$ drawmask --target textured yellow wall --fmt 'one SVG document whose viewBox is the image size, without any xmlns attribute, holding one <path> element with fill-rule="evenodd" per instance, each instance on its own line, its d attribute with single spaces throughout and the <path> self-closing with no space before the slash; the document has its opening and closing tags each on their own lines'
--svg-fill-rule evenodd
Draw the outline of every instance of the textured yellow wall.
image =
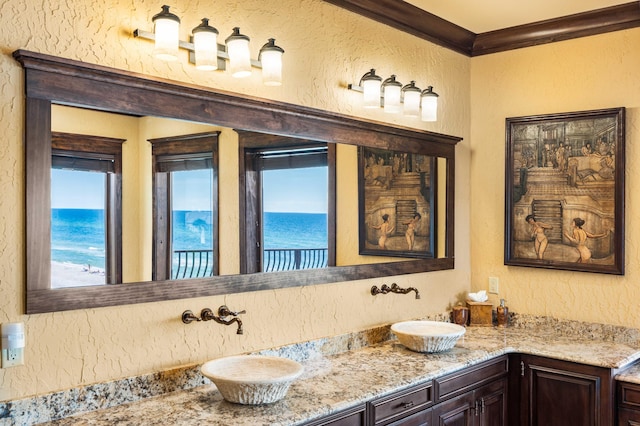
<svg viewBox="0 0 640 426">
<path fill-rule="evenodd" d="M 637 240 L 640 235 L 640 199 L 637 195 L 640 183 L 637 164 L 640 159 L 640 80 L 637 73 L 640 68 L 640 28 L 486 56 L 472 59 L 471 190 L 471 230 L 472 288 L 487 289 L 489 276 L 499 277 L 501 294 L 511 311 L 638 327 L 640 323 L 639 299 L 640 257 Z M 495 189 L 504 187 L 505 118 L 540 114 L 610 108 L 626 106 L 626 192 L 625 196 L 626 274 L 622 276 L 503 266 L 504 191 Z"/>
<path fill-rule="evenodd" d="M 185 63 L 186 52 L 179 62 L 167 63 L 150 58 L 152 43 L 132 38 L 134 28 L 151 30 L 151 17 L 160 10 L 161 3 L 144 0 L 37 2 L 30 0 L 4 0 L 0 12 L 0 162 L 0 322 L 25 321 L 27 334 L 26 365 L 0 371 L 0 401 L 201 362 L 216 357 L 367 328 L 376 325 L 443 311 L 470 287 L 469 209 L 470 59 L 348 12 L 319 0 L 175 1 L 171 9 L 182 17 L 182 40 L 207 15 L 225 38 L 236 25 L 253 39 L 253 57 L 268 37 L 274 36 L 285 51 L 285 84 L 279 88 L 261 86 L 259 73 L 246 80 L 236 80 L 225 73 L 203 73 Z M 10 54 L 20 48 L 219 89 L 464 137 L 465 141 L 457 146 L 456 231 L 456 270 L 433 273 L 157 303 L 24 316 L 24 122 L 24 87 L 22 70 Z M 433 85 L 441 97 L 439 122 L 431 123 L 361 109 L 359 93 L 346 90 L 347 83 L 354 83 L 372 66 L 384 77 L 396 72 L 399 81 L 416 80 L 419 86 Z M 233 328 L 210 323 L 185 325 L 178 319 L 184 309 L 216 308 L 224 303 L 233 309 L 246 309 L 244 335 L 236 335 Z M 393 282 L 418 288 L 424 297 L 391 295 L 371 297 L 369 287 Z M 237 188 L 224 187 L 220 196 L 232 199 Z M 222 215 L 234 215 L 232 207 Z"/>
</svg>

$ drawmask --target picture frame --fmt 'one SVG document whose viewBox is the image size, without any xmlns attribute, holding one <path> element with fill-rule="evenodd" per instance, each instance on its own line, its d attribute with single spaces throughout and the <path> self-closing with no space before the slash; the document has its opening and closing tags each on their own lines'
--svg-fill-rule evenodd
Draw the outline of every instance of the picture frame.
<svg viewBox="0 0 640 426">
<path fill-rule="evenodd" d="M 437 157 L 422 154 L 365 147 L 358 147 L 359 237 L 359 254 L 364 255 L 386 256 L 412 258 L 433 258 L 436 250 L 437 208 L 437 190 L 438 166 Z"/>
<path fill-rule="evenodd" d="M 625 117 L 625 107 L 606 109 L 510 118 L 506 118 L 505 219 L 505 265 L 624 275 Z"/>
</svg>

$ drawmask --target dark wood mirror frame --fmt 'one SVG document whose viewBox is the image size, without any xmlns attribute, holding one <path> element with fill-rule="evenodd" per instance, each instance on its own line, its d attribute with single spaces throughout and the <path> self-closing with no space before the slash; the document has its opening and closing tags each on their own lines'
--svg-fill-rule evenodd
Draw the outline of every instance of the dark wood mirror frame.
<svg viewBox="0 0 640 426">
<path fill-rule="evenodd" d="M 455 146 L 462 138 L 430 132 L 392 126 L 301 106 L 213 90 L 206 88 L 22 50 L 16 50 L 13 55 L 25 70 L 26 109 L 25 118 L 26 194 L 26 314 L 142 303 L 346 281 L 450 269 L 454 268 L 454 194 Z M 446 227 L 445 257 L 363 265 L 341 266 L 320 269 L 221 276 L 194 279 L 55 289 L 50 289 L 50 236 L 51 104 L 68 105 L 124 114 L 173 118 L 212 124 L 242 130 L 314 140 L 420 153 L 445 158 L 447 162 Z"/>
</svg>

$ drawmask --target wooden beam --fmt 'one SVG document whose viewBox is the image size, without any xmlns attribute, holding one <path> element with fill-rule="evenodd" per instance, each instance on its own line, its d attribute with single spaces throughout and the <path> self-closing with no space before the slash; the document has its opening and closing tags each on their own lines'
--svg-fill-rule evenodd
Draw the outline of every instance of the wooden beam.
<svg viewBox="0 0 640 426">
<path fill-rule="evenodd" d="M 640 26 L 640 3 L 636 1 L 624 4 L 543 21 L 477 34 L 401 0 L 325 0 L 325 1 L 405 32 L 468 56 L 476 56 L 538 45 L 632 28 Z"/>
<path fill-rule="evenodd" d="M 471 56 L 473 44 L 476 35 L 472 32 L 401 0 L 325 0 L 325 1 L 387 25 L 463 54 Z"/>
<path fill-rule="evenodd" d="M 476 56 L 555 42 L 632 28 L 640 26 L 640 2 L 634 2 L 611 7 L 533 23 L 490 32 L 482 33 L 477 35 L 472 50 L 472 56 Z"/>
</svg>

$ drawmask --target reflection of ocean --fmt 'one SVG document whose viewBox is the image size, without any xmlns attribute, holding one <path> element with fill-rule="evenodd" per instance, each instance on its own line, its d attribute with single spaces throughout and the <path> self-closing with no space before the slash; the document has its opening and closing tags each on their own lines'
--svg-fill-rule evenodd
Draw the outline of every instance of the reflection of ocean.
<svg viewBox="0 0 640 426">
<path fill-rule="evenodd" d="M 287 248 L 327 248 L 327 215 L 323 213 L 322 214 L 310 213 L 282 213 L 266 212 L 264 219 L 264 249 Z"/>
<path fill-rule="evenodd" d="M 104 210 L 82 209 L 52 209 L 51 224 L 51 251 L 52 261 L 82 265 L 104 269 L 105 263 L 105 250 Z"/>
<path fill-rule="evenodd" d="M 52 261 L 70 263 L 104 269 L 105 264 L 105 252 L 104 210 L 87 209 L 52 209 L 52 236 L 51 241 Z M 327 248 L 327 215 L 306 213 L 265 213 L 264 236 L 265 248 Z M 189 211 L 174 211 L 173 245 L 175 250 L 211 250 L 211 212 Z"/>
</svg>

